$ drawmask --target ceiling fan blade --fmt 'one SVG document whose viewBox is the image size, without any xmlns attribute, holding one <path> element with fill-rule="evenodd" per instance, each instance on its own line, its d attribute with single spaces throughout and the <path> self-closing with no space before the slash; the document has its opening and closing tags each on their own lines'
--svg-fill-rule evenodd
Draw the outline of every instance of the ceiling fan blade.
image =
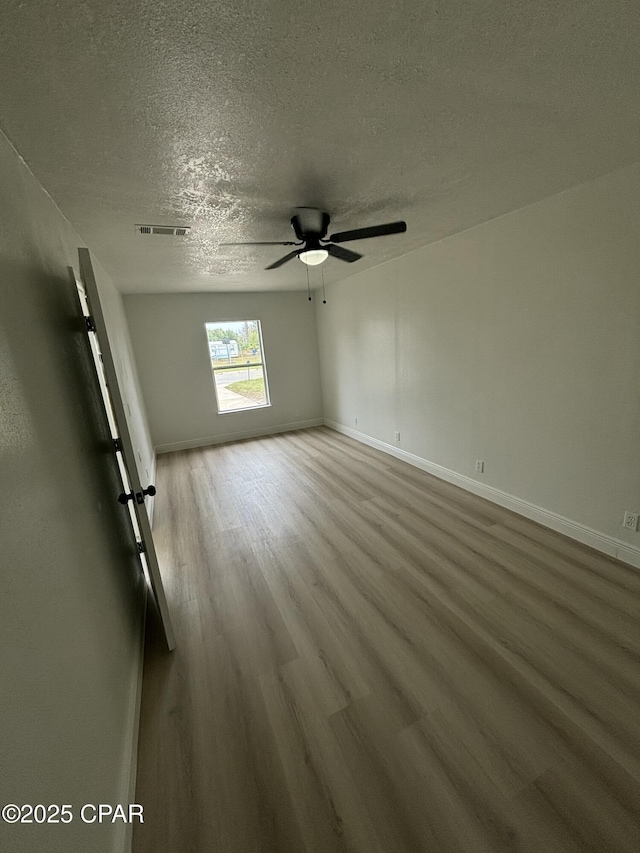
<svg viewBox="0 0 640 853">
<path fill-rule="evenodd" d="M 283 246 L 294 245 L 302 245 L 293 241 L 288 241 L 272 242 L 268 241 L 266 242 L 252 242 L 230 243 L 221 243 L 217 245 L 222 246 L 247 246 L 270 245 L 279 245 Z"/>
<path fill-rule="evenodd" d="M 281 266 L 290 260 L 298 256 L 301 250 L 295 250 L 286 255 L 275 262 L 269 266 L 264 269 L 268 270 L 274 269 Z"/>
<path fill-rule="evenodd" d="M 363 257 L 362 255 L 353 251 L 331 244 L 323 246 L 328 252 L 332 256 L 343 261 L 351 263 L 358 260 Z"/>
<path fill-rule="evenodd" d="M 343 242 L 362 239 L 393 234 L 406 232 L 407 228 L 406 222 L 399 221 L 375 226 L 332 234 L 329 239 L 334 242 Z"/>
</svg>

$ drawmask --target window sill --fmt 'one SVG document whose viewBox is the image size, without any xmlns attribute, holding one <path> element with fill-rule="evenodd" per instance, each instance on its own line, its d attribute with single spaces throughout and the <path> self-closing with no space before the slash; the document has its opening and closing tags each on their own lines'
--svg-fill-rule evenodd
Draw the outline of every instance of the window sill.
<svg viewBox="0 0 640 853">
<path fill-rule="evenodd" d="M 254 406 L 245 406 L 235 409 L 229 409 L 222 411 L 218 411 L 218 415 L 235 414 L 250 411 L 254 411 L 258 409 L 270 408 L 272 404 L 268 403 L 266 404 L 261 404 Z"/>
</svg>

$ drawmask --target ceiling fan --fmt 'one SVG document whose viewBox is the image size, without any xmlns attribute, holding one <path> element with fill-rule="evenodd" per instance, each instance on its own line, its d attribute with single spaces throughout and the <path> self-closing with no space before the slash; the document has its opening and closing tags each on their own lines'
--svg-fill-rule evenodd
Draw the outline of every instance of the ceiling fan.
<svg viewBox="0 0 640 853">
<path fill-rule="evenodd" d="M 326 238 L 330 218 L 329 214 L 315 208 L 301 207 L 290 221 L 298 241 L 232 243 L 223 243 L 222 246 L 239 246 L 276 245 L 302 247 L 295 249 L 266 268 L 268 270 L 277 268 L 296 257 L 308 265 L 316 265 L 322 263 L 330 256 L 349 263 L 359 260 L 363 255 L 334 244 L 405 232 L 407 228 L 406 222 L 400 221 L 354 230 L 335 233 Z"/>
</svg>

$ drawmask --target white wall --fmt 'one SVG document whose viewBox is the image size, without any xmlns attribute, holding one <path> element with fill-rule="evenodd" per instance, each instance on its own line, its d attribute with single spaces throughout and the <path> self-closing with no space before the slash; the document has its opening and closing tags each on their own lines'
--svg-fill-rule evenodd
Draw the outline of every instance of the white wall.
<svg viewBox="0 0 640 853">
<path fill-rule="evenodd" d="M 0 849 L 18 853 L 125 850 L 128 836 L 121 826 L 90 826 L 79 821 L 78 810 L 86 802 L 116 803 L 129 800 L 135 726 L 135 703 L 141 666 L 142 578 L 123 510 L 117 502 L 117 471 L 89 357 L 75 286 L 68 275 L 68 265 L 76 266 L 80 240 L 6 140 L 0 135 L 0 256 L 0 571 L 2 578 L 0 608 L 0 803 L 72 804 L 76 815 L 73 823 L 44 826 L 0 824 Z M 120 296 L 98 266 L 96 270 L 115 344 L 125 393 L 134 412 L 139 407 Z M 136 443 L 149 455 L 150 440 L 144 433 L 144 415 L 137 413 Z"/>
<path fill-rule="evenodd" d="M 168 450 L 253 434 L 260 434 L 283 427 L 303 426 L 322 417 L 316 326 L 313 308 L 304 293 L 222 293 L 159 295 L 127 295 L 124 302 L 154 444 L 158 450 Z M 271 400 L 271 407 L 218 415 L 204 322 L 260 319 Z"/>
<path fill-rule="evenodd" d="M 621 527 L 624 510 L 640 511 L 640 390 L 640 168 L 637 164 L 330 286 L 327 305 L 316 305 L 326 418 L 516 497 L 636 547 L 640 536 Z M 475 474 L 475 458 L 485 459 L 485 475 Z"/>
</svg>

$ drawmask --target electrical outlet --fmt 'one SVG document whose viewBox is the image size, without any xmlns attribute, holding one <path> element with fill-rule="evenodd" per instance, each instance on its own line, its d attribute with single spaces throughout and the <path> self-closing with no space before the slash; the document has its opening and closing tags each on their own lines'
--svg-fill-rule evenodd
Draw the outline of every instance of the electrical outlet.
<svg viewBox="0 0 640 853">
<path fill-rule="evenodd" d="M 623 526 L 627 529 L 634 531 L 638 531 L 638 522 L 639 516 L 637 513 L 625 512 L 624 517 Z"/>
<path fill-rule="evenodd" d="M 354 425 L 358 426 L 358 419 L 356 416 L 354 419 Z"/>
<path fill-rule="evenodd" d="M 397 431 L 395 433 L 395 438 L 396 442 L 399 442 L 400 440 L 400 433 L 401 432 Z"/>
<path fill-rule="evenodd" d="M 475 468 L 476 472 L 479 473 L 483 473 L 484 471 L 484 461 L 479 459 L 476 459 Z"/>
</svg>

